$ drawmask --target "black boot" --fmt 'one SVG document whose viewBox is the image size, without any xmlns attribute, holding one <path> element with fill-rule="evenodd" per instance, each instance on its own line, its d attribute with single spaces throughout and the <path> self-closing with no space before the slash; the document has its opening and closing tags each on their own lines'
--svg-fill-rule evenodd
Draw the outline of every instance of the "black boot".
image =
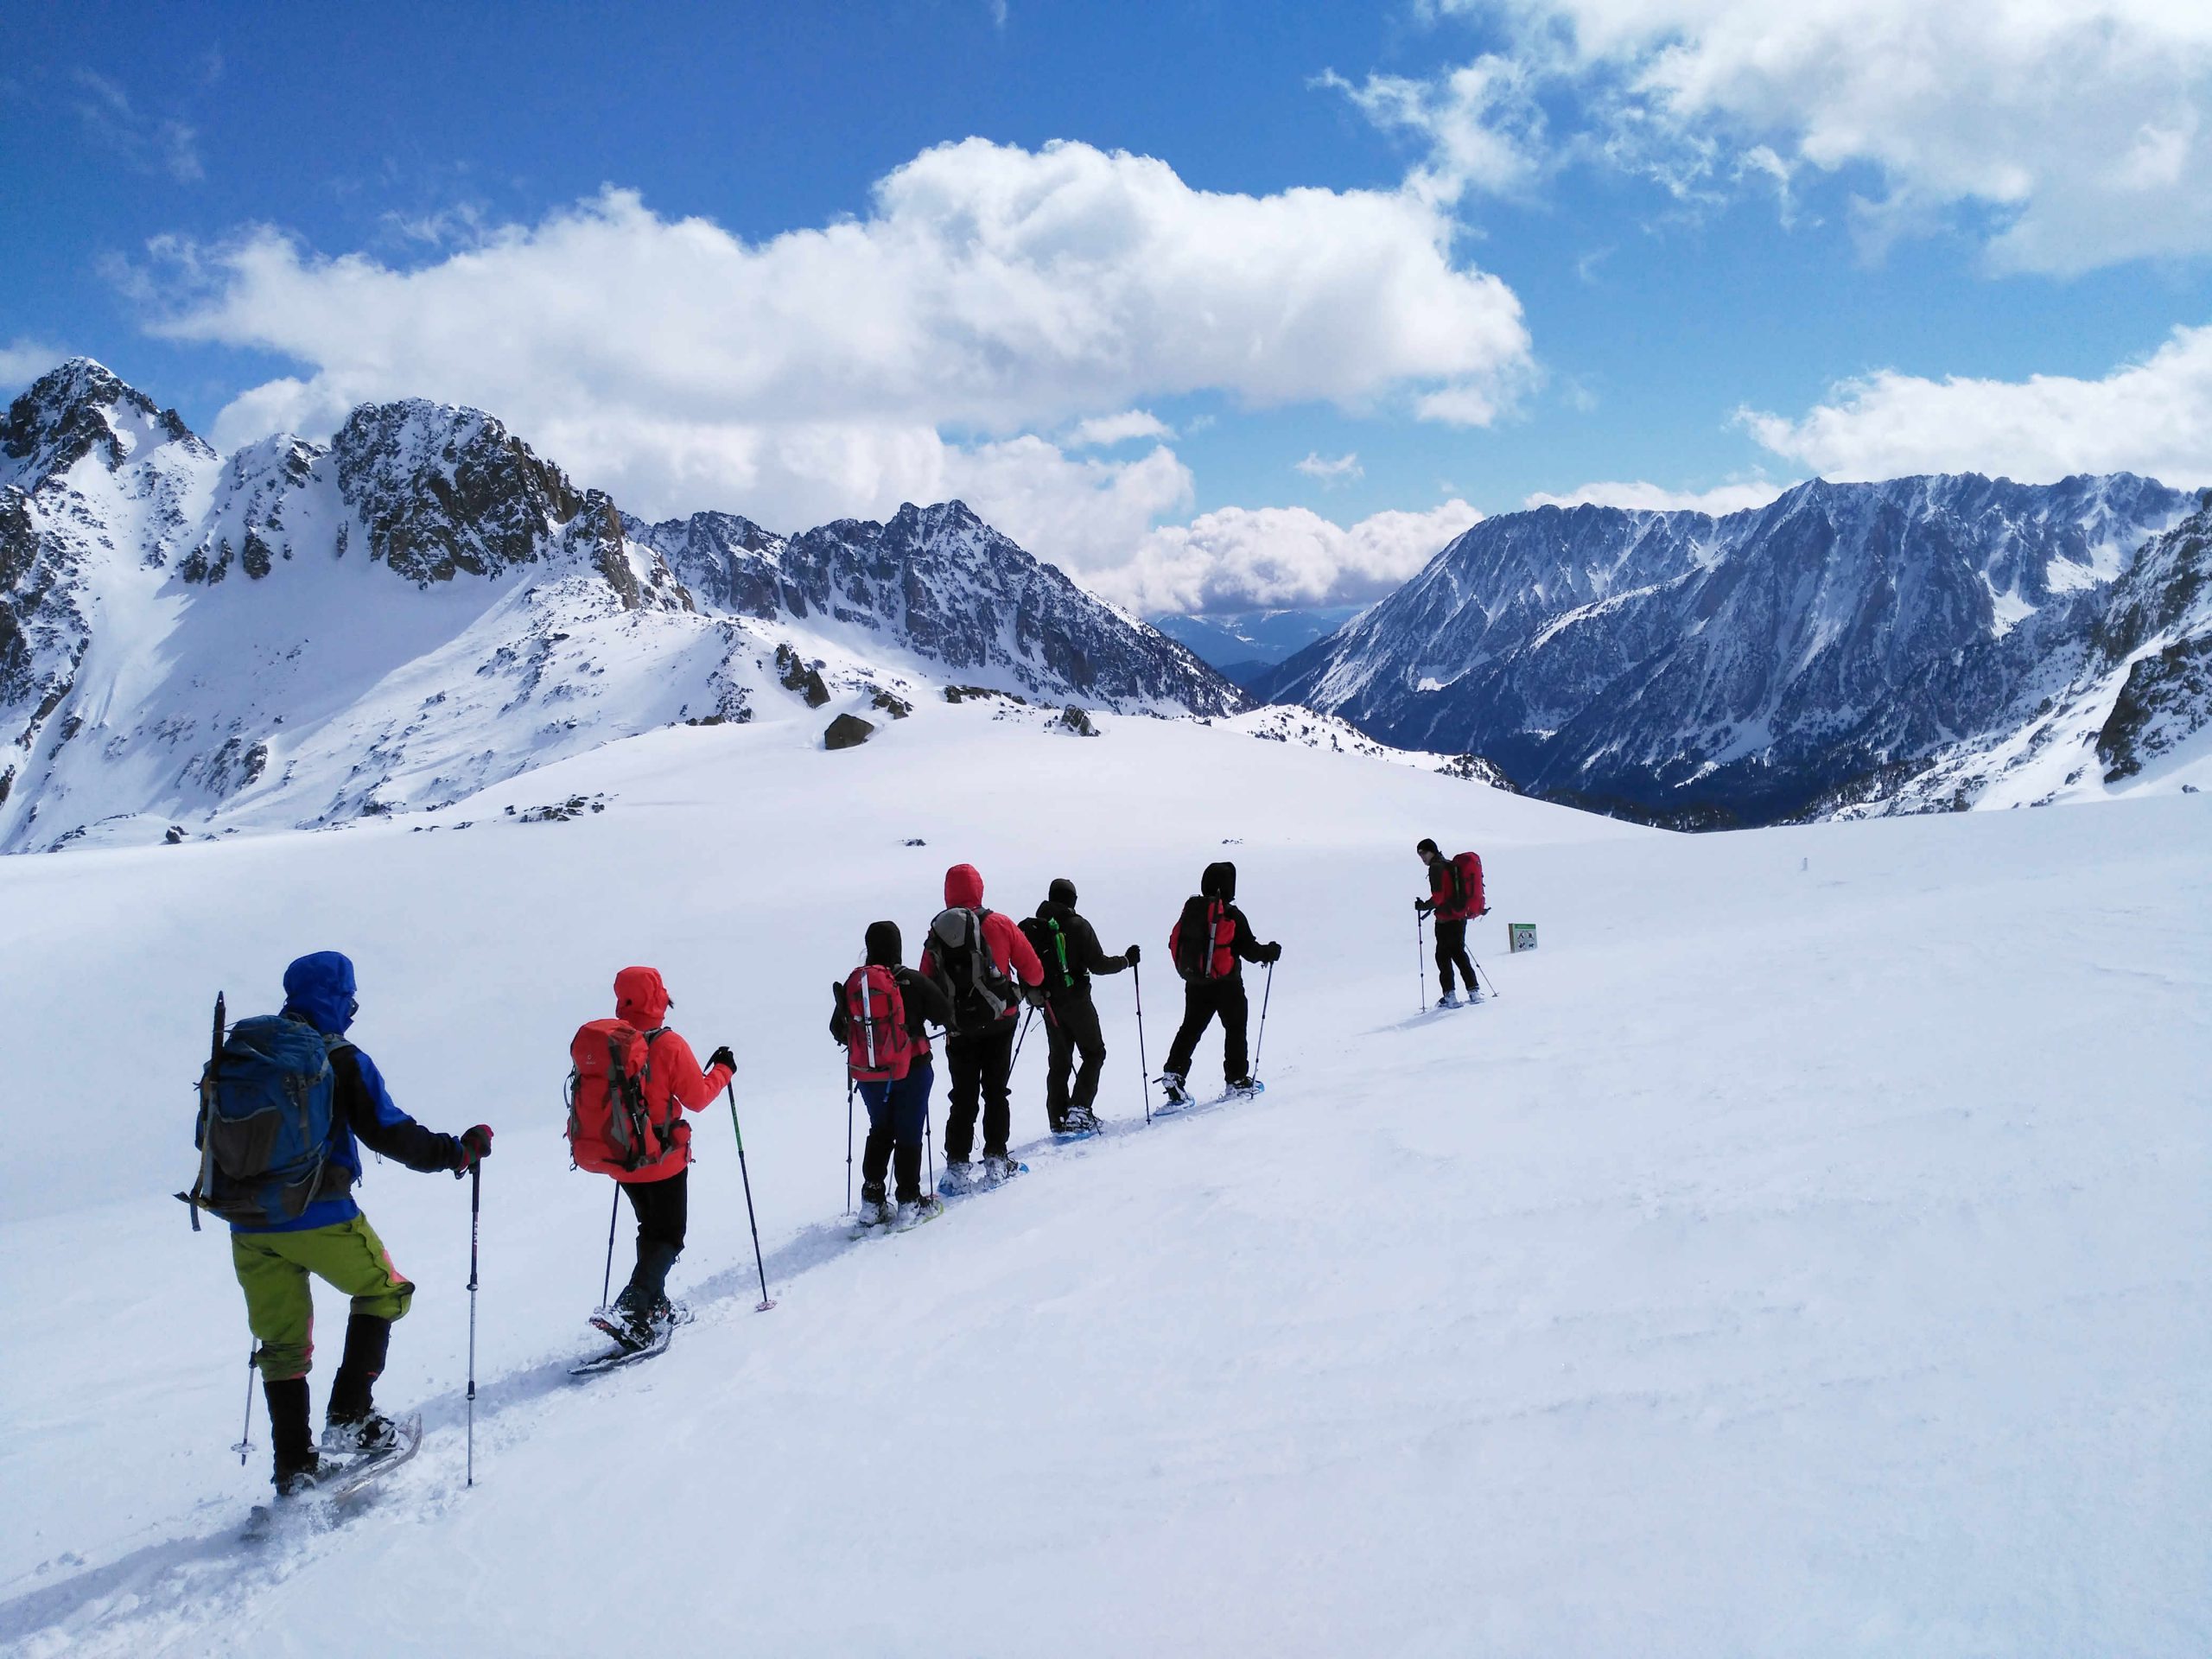
<svg viewBox="0 0 2212 1659">
<path fill-rule="evenodd" d="M 354 1313 L 349 1319 L 343 1357 L 329 1392 L 322 1450 L 344 1456 L 390 1450 L 397 1433 L 388 1419 L 373 1410 L 372 1385 L 385 1364 L 391 1322 L 384 1317 Z"/>
<path fill-rule="evenodd" d="M 270 1417 L 274 1459 L 272 1483 L 279 1497 L 289 1497 L 315 1486 L 321 1471 L 321 1460 L 315 1446 L 310 1427 L 308 1383 L 304 1376 L 277 1381 L 264 1380 L 264 1389 Z"/>
</svg>

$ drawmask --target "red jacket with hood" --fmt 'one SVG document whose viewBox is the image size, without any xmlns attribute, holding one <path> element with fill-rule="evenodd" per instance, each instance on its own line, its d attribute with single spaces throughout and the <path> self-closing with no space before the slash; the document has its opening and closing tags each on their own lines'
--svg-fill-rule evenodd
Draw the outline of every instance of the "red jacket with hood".
<svg viewBox="0 0 2212 1659">
<path fill-rule="evenodd" d="M 658 969 L 635 965 L 620 970 L 614 979 L 618 1017 L 649 1036 L 650 1063 L 644 1086 L 650 1116 L 657 1124 L 677 1119 L 668 1135 L 674 1143 L 658 1159 L 633 1171 L 616 1173 L 613 1179 L 623 1184 L 642 1184 L 669 1179 L 689 1166 L 690 1126 L 681 1122 L 682 1110 L 699 1111 L 713 1103 L 734 1074 L 721 1065 L 702 1072 L 688 1042 L 678 1033 L 662 1026 L 671 1001 Z"/>
<path fill-rule="evenodd" d="M 990 912 L 982 918 L 982 935 L 996 970 L 1026 986 L 1040 986 L 1045 973 L 1040 960 L 1014 920 L 1002 912 Z M 952 866 L 946 874 L 943 888 L 946 908 L 982 908 L 984 889 L 983 879 L 974 866 L 963 863 Z M 933 946 L 924 949 L 918 969 L 925 977 L 938 973 Z M 1011 1006 L 1001 1018 L 1012 1020 L 1018 1010 Z"/>
</svg>

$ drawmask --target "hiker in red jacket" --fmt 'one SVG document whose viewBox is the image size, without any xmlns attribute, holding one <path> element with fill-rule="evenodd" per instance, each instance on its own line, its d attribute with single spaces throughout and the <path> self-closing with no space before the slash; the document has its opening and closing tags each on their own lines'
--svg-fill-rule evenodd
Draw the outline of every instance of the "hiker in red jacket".
<svg viewBox="0 0 2212 1659">
<path fill-rule="evenodd" d="M 947 1166 L 939 1188 L 950 1193 L 1003 1180 L 1015 1169 L 1007 1152 L 1010 1117 L 1009 1082 L 1020 1001 L 1042 1001 L 1043 965 L 1012 918 L 982 907 L 983 880 L 973 865 L 958 864 L 947 870 L 943 890 L 946 907 L 934 920 L 918 966 L 924 976 L 936 981 L 951 1005 L 954 1020 L 944 1042 L 950 1086 L 945 1143 Z M 980 1098 L 984 1147 L 980 1176 L 970 1160 Z"/>
<path fill-rule="evenodd" d="M 633 1170 L 609 1168 L 630 1202 L 637 1219 L 636 1262 L 632 1277 L 612 1306 L 592 1322 L 626 1347 L 645 1347 L 673 1313 L 664 1289 L 669 1272 L 683 1249 L 687 1222 L 690 1126 L 682 1119 L 683 1111 L 699 1111 L 713 1103 L 734 1073 L 734 1056 L 727 1044 L 715 1049 L 703 1073 L 687 1040 L 663 1023 L 672 1001 L 658 969 L 634 965 L 620 970 L 614 980 L 618 1018 L 645 1035 L 649 1059 L 643 1082 L 649 1119 L 662 1126 L 664 1148 L 658 1157 Z"/>
<path fill-rule="evenodd" d="M 1427 870 L 1430 890 L 1428 899 L 1414 900 L 1417 913 L 1433 915 L 1434 924 L 1434 951 L 1441 992 L 1438 1006 L 1449 1008 L 1463 1006 L 1454 989 L 1453 969 L 1456 963 L 1467 990 L 1465 1003 L 1471 1004 L 1480 998 L 1476 973 L 1465 945 L 1467 921 L 1486 912 L 1480 856 L 1469 851 L 1446 860 L 1433 839 L 1422 838 L 1416 849 Z"/>
</svg>

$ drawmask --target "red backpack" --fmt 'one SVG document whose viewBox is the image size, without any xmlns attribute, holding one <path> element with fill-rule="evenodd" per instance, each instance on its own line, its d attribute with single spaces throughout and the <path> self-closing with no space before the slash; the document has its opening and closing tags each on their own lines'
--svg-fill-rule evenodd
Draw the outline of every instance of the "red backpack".
<svg viewBox="0 0 2212 1659">
<path fill-rule="evenodd" d="M 856 1082 L 895 1082 L 908 1076 L 916 1046 L 908 1027 L 904 999 L 892 969 L 872 963 L 855 969 L 843 984 L 849 1074 Z"/>
<path fill-rule="evenodd" d="M 667 1127 L 652 1122 L 646 1088 L 651 1060 L 651 1038 L 620 1019 L 609 1018 L 588 1022 L 578 1029 L 570 1045 L 572 1068 L 568 1087 L 569 1113 L 567 1133 L 575 1167 L 613 1175 L 631 1173 L 658 1160 L 670 1147 Z"/>
<path fill-rule="evenodd" d="M 1235 922 L 1225 902 L 1195 894 L 1187 900 L 1169 937 L 1170 952 L 1179 975 L 1186 981 L 1205 981 L 1227 977 L 1235 971 Z"/>
<path fill-rule="evenodd" d="M 1454 856 L 1451 862 L 1458 898 L 1457 908 L 1466 917 L 1472 918 L 1482 913 L 1486 909 L 1482 863 L 1478 855 L 1468 850 Z"/>
</svg>

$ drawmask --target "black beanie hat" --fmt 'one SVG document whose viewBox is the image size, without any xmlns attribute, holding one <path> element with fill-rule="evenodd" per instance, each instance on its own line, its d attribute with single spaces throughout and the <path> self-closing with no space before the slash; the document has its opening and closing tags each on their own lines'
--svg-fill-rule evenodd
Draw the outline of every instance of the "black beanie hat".
<svg viewBox="0 0 2212 1659">
<path fill-rule="evenodd" d="M 1077 903 L 1077 892 L 1072 881 L 1065 877 L 1054 879 L 1050 884 L 1047 895 L 1050 902 L 1073 909 Z"/>
<path fill-rule="evenodd" d="M 866 961 L 869 965 L 893 967 L 900 966 L 903 944 L 900 931 L 894 921 L 880 920 L 869 925 L 865 933 Z"/>
<path fill-rule="evenodd" d="M 1439 855 L 1440 849 L 1437 843 L 1432 838 L 1424 838 L 1417 843 L 1416 852 L 1427 857 Z"/>
</svg>

